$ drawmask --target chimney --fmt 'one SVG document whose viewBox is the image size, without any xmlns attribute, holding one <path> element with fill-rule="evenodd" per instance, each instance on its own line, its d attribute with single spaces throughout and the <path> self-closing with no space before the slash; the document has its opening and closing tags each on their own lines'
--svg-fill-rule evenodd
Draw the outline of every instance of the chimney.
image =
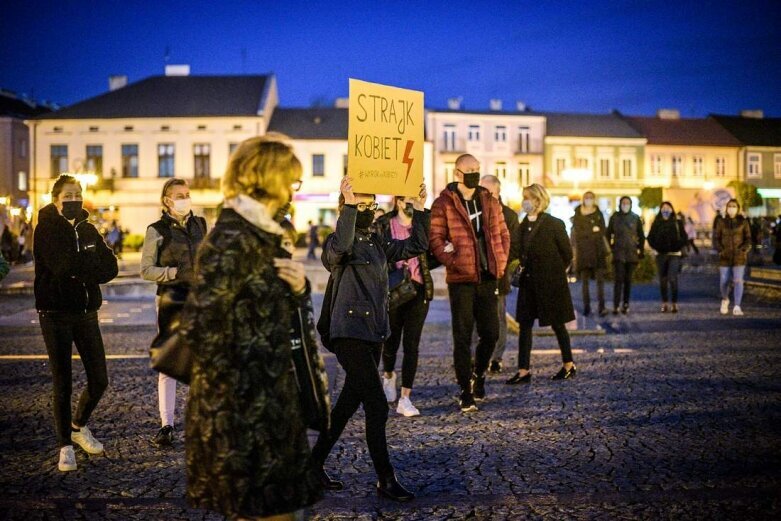
<svg viewBox="0 0 781 521">
<path fill-rule="evenodd" d="M 190 65 L 184 64 L 180 64 L 178 65 L 165 65 L 165 76 L 190 76 Z"/>
<path fill-rule="evenodd" d="M 764 115 L 763 110 L 759 109 L 754 109 L 752 110 L 741 110 L 740 116 L 744 118 L 759 119 L 763 119 Z"/>
<path fill-rule="evenodd" d="M 128 82 L 128 77 L 125 75 L 110 75 L 109 78 L 109 90 L 112 91 L 122 88 L 126 86 Z"/>
<path fill-rule="evenodd" d="M 463 99 L 462 97 L 456 97 L 454 98 L 448 98 L 447 103 L 449 111 L 450 110 L 461 110 L 461 106 Z"/>
<path fill-rule="evenodd" d="M 521 112 L 525 112 L 527 110 L 527 106 L 525 102 L 521 101 L 516 101 L 516 107 L 517 111 Z"/>
<path fill-rule="evenodd" d="M 349 107 L 349 98 L 345 97 L 338 97 L 335 101 L 334 106 L 335 108 L 344 109 L 348 109 Z"/>
<path fill-rule="evenodd" d="M 676 120 L 680 119 L 680 111 L 677 109 L 659 109 L 657 112 L 657 116 L 659 119 L 670 120 Z"/>
<path fill-rule="evenodd" d="M 501 111 L 502 109 L 502 100 L 500 99 L 491 99 L 489 102 L 490 110 L 495 111 Z"/>
</svg>

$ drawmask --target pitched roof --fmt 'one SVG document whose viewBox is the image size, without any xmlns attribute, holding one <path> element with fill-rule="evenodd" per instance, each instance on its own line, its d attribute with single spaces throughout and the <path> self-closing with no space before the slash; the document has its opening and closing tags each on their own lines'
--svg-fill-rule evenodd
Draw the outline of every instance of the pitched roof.
<svg viewBox="0 0 781 521">
<path fill-rule="evenodd" d="M 502 116 L 540 116 L 544 114 L 530 110 L 519 111 L 517 110 L 502 110 L 480 109 L 476 110 L 460 109 L 437 109 L 433 108 L 426 111 L 432 113 L 455 114 L 491 115 Z"/>
<path fill-rule="evenodd" d="M 741 146 L 741 143 L 714 120 L 702 118 L 693 119 L 661 119 L 657 117 L 630 117 L 626 116 L 625 120 L 647 138 L 649 145 L 719 146 Z"/>
<path fill-rule="evenodd" d="M 619 116 L 615 114 L 582 114 L 560 113 L 545 113 L 547 121 L 546 132 L 547 136 L 579 137 L 639 138 L 644 137 L 638 131 L 628 124 Z"/>
<path fill-rule="evenodd" d="M 280 132 L 294 139 L 336 139 L 343 140 L 347 139 L 348 129 L 348 109 L 342 108 L 323 107 L 325 108 L 276 108 L 269 125 L 268 131 Z"/>
<path fill-rule="evenodd" d="M 4 116 L 22 119 L 26 119 L 44 113 L 51 112 L 51 108 L 44 105 L 40 105 L 24 99 L 19 98 L 13 94 L 5 92 L 0 92 L 0 116 Z"/>
<path fill-rule="evenodd" d="M 745 145 L 752 146 L 781 146 L 781 118 L 749 118 L 737 116 L 717 115 L 711 115 L 712 118 Z"/>
<path fill-rule="evenodd" d="M 153 76 L 72 105 L 37 119 L 98 119 L 164 117 L 245 116 L 257 116 L 262 108 L 265 92 L 270 83 L 269 76 L 259 75 L 239 76 Z"/>
</svg>

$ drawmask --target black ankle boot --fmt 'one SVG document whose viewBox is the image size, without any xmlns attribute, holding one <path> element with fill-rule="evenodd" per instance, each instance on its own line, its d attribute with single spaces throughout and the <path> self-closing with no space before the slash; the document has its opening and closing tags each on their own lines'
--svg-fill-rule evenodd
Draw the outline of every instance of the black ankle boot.
<svg viewBox="0 0 781 521">
<path fill-rule="evenodd" d="M 383 477 L 380 477 L 377 483 L 377 489 L 378 495 L 395 501 L 406 502 L 413 500 L 415 496 L 413 493 L 406 489 L 398 482 L 394 473 L 391 473 Z"/>
<path fill-rule="evenodd" d="M 344 488 L 343 482 L 334 480 L 327 474 L 323 468 L 320 468 L 318 472 L 318 477 L 320 482 L 322 486 L 325 490 L 338 491 Z"/>
</svg>

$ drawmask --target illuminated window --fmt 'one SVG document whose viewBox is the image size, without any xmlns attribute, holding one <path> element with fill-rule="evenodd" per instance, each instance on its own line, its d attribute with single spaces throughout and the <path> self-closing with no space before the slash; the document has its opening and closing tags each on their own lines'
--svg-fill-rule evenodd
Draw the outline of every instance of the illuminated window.
<svg viewBox="0 0 781 521">
<path fill-rule="evenodd" d="M 682 156 L 676 155 L 672 157 L 672 177 L 678 177 L 682 174 L 682 170 L 683 160 Z"/>
<path fill-rule="evenodd" d="M 495 131 L 495 141 L 498 142 L 506 142 L 507 140 L 507 131 L 506 126 L 496 126 Z"/>
<path fill-rule="evenodd" d="M 469 125 L 468 130 L 467 137 L 468 141 L 473 142 L 480 141 L 480 129 L 479 125 Z"/>
<path fill-rule="evenodd" d="M 608 158 L 601 158 L 599 161 L 599 177 L 603 179 L 611 179 L 611 160 Z"/>
<path fill-rule="evenodd" d="M 210 177 L 210 144 L 194 144 L 194 177 L 199 178 L 206 178 Z"/>
<path fill-rule="evenodd" d="M 497 162 L 495 165 L 494 175 L 498 178 L 503 180 L 506 176 L 506 162 Z"/>
<path fill-rule="evenodd" d="M 18 174 L 18 190 L 21 191 L 27 191 L 28 189 L 28 182 L 27 173 L 23 171 L 19 171 Z"/>
<path fill-rule="evenodd" d="M 726 158 L 721 156 L 716 158 L 716 175 L 722 177 L 726 175 Z"/>
<path fill-rule="evenodd" d="M 530 165 L 529 163 L 519 163 L 519 182 L 520 186 L 528 186 L 531 184 Z"/>
<path fill-rule="evenodd" d="M 51 170 L 50 174 L 52 178 L 56 178 L 62 173 L 68 170 L 68 145 L 51 145 L 50 150 L 50 162 Z"/>
<path fill-rule="evenodd" d="M 704 158 L 701 156 L 695 156 L 692 161 L 693 167 L 693 175 L 698 176 L 702 176 L 704 173 Z"/>
<path fill-rule="evenodd" d="M 575 160 L 575 167 L 579 169 L 589 169 L 589 159 L 584 157 L 577 157 Z"/>
<path fill-rule="evenodd" d="M 566 167 L 566 159 L 564 158 L 557 158 L 555 161 L 555 172 L 557 176 L 560 176 L 565 169 Z"/>
<path fill-rule="evenodd" d="M 762 174 L 761 173 L 762 168 L 761 161 L 761 155 L 757 153 L 748 154 L 748 163 L 747 176 L 750 178 L 760 178 Z"/>
<path fill-rule="evenodd" d="M 663 173 L 663 159 L 661 155 L 655 154 L 650 156 L 650 169 L 651 175 L 656 176 L 661 176 Z"/>
<path fill-rule="evenodd" d="M 518 127 L 519 151 L 522 153 L 530 153 L 530 128 L 526 126 Z"/>
<path fill-rule="evenodd" d="M 158 177 L 163 178 L 169 178 L 174 177 L 175 173 L 174 169 L 175 149 L 174 144 L 158 144 Z"/>
<path fill-rule="evenodd" d="M 127 178 L 138 178 L 138 144 L 124 144 L 121 146 L 122 164 L 122 177 Z"/>
<path fill-rule="evenodd" d="M 102 145 L 87 145 L 86 150 L 86 167 L 87 171 L 93 172 L 100 177 L 102 176 L 102 166 L 103 150 Z"/>
<path fill-rule="evenodd" d="M 449 151 L 455 151 L 456 131 L 454 125 L 449 124 L 444 126 L 444 150 Z"/>
<path fill-rule="evenodd" d="M 621 174 L 622 178 L 626 179 L 635 177 L 634 172 L 634 160 L 631 158 L 622 158 L 621 163 Z"/>
</svg>

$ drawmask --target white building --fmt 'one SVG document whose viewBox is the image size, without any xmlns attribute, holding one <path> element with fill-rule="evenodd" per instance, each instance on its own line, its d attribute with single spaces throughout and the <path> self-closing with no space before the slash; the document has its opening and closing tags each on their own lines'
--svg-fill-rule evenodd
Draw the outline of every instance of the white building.
<svg viewBox="0 0 781 521">
<path fill-rule="evenodd" d="M 35 213 L 50 200 L 48 196 L 56 176 L 65 171 L 79 174 L 85 187 L 85 207 L 92 209 L 99 218 L 107 220 L 116 219 L 132 233 L 143 233 L 148 224 L 160 217 L 160 190 L 168 177 L 186 178 L 190 183 L 195 211 L 212 220 L 221 201 L 219 183 L 226 167 L 229 155 L 238 143 L 250 137 L 264 134 L 278 101 L 275 76 L 270 75 L 224 76 L 188 76 L 181 68 L 169 68 L 169 75 L 152 77 L 127 85 L 122 77 L 112 77 L 111 91 L 60 110 L 29 120 L 31 149 L 31 180 L 28 193 Z"/>
<path fill-rule="evenodd" d="M 503 111 L 495 99 L 491 106 L 497 110 L 473 111 L 454 109 L 428 111 L 426 128 L 427 140 L 432 142 L 434 147 L 434 173 L 433 192 L 437 195 L 452 181 L 456 158 L 463 153 L 470 153 L 481 162 L 481 174 L 494 174 L 502 181 L 502 195 L 506 203 L 518 209 L 522 200 L 521 188 L 535 182 L 543 182 L 543 158 L 546 123 L 545 116 L 524 110 Z"/>
</svg>

